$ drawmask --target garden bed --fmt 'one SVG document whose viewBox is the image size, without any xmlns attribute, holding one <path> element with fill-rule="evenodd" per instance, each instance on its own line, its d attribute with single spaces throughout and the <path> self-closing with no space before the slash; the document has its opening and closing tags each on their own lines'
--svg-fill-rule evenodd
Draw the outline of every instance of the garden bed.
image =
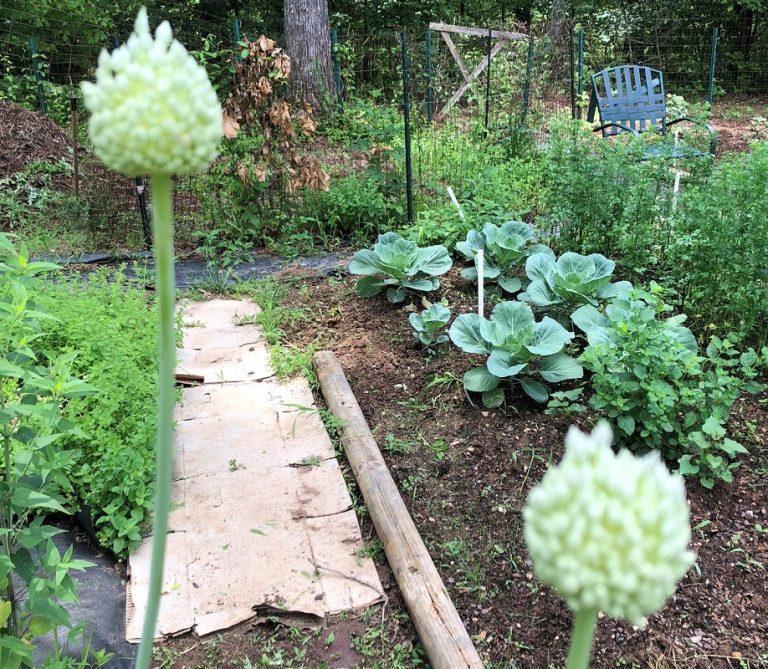
<svg viewBox="0 0 768 669">
<path fill-rule="evenodd" d="M 312 342 L 336 353 L 421 534 L 478 649 L 489 667 L 562 667 L 570 633 L 571 616 L 561 599 L 534 578 L 522 535 L 521 508 L 531 487 L 540 480 L 549 463 L 559 461 L 570 417 L 547 414 L 526 396 L 513 397 L 505 410 L 486 410 L 469 405 L 459 378 L 474 363 L 449 343 L 430 359 L 416 345 L 403 307 L 389 304 L 383 299 L 359 299 L 349 278 L 333 278 L 290 290 L 290 307 L 303 310 L 303 318 L 285 326 L 286 343 L 304 349 Z M 695 479 L 687 479 L 697 564 L 680 584 L 671 602 L 640 631 L 625 623 L 603 619 L 599 625 L 592 667 L 758 667 L 768 661 L 768 593 L 765 582 L 768 559 L 768 395 L 740 399 L 734 406 L 731 430 L 750 450 L 730 485 L 718 484 L 713 492 L 704 490 Z M 292 667 L 420 667 L 419 654 L 409 648 L 415 637 L 380 551 L 372 544 L 391 600 L 382 614 L 351 621 L 337 621 L 323 631 L 305 635 L 286 630 L 231 631 L 218 646 L 216 666 L 240 666 L 233 658 L 260 658 L 267 644 L 273 653 L 282 648 L 289 659 L 297 646 L 310 653 Z M 441 288 L 455 314 L 473 310 L 471 287 L 452 269 Z M 339 625 L 359 651 L 337 664 Z M 211 650 L 203 643 L 184 658 L 184 666 L 197 667 Z M 370 625 L 380 625 L 376 638 L 388 640 L 369 644 Z M 363 516 L 363 534 L 375 536 L 368 520 Z M 587 413 L 576 420 L 585 428 L 591 424 Z M 189 648 L 189 640 L 178 640 L 172 647 Z"/>
</svg>

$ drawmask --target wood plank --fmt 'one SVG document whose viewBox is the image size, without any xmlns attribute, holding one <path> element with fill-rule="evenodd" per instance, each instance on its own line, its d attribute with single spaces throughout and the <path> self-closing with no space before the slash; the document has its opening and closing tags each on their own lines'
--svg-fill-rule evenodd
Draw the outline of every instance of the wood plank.
<svg viewBox="0 0 768 669">
<path fill-rule="evenodd" d="M 343 425 L 341 441 L 392 570 L 433 669 L 483 669 L 483 664 L 451 600 L 435 566 L 410 516 L 334 352 L 320 351 L 312 357 L 322 392 L 332 413 Z"/>
<path fill-rule="evenodd" d="M 429 29 L 444 32 L 449 32 L 484 37 L 488 37 L 488 29 L 480 28 L 459 26 L 437 22 L 433 22 L 429 24 Z M 528 39 L 528 35 L 522 33 L 496 30 L 491 29 L 491 38 L 498 39 L 519 40 L 524 39 Z"/>
<path fill-rule="evenodd" d="M 450 36 L 447 32 L 440 32 L 447 45 L 449 50 L 463 75 L 463 78 L 466 82 L 470 77 L 470 73 L 465 65 Z"/>
<path fill-rule="evenodd" d="M 474 82 L 487 66 L 488 64 L 508 42 L 506 39 L 500 39 L 493 47 L 489 55 L 483 59 L 470 75 L 469 80 L 465 80 L 450 99 L 435 117 L 436 120 L 442 120 L 448 114 L 450 110 L 461 97 L 469 86 Z"/>
</svg>

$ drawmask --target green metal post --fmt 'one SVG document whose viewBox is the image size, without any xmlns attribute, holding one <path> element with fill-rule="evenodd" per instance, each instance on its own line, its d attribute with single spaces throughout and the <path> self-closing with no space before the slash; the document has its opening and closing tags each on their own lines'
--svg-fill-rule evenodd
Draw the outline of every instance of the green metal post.
<svg viewBox="0 0 768 669">
<path fill-rule="evenodd" d="M 334 71 L 337 100 L 338 112 L 342 114 L 343 110 L 342 82 L 340 71 L 340 64 L 338 56 L 338 46 L 339 46 L 337 30 L 334 27 L 331 31 L 332 52 L 334 67 Z"/>
<path fill-rule="evenodd" d="M 708 101 L 710 105 L 713 103 L 714 96 L 715 74 L 716 57 L 718 40 L 718 27 L 714 26 L 712 30 L 710 58 L 709 74 L 708 97 Z"/>
<path fill-rule="evenodd" d="M 40 71 L 36 41 L 34 37 L 29 37 L 29 48 L 30 48 L 33 71 L 36 84 L 36 88 L 39 110 L 42 114 L 47 114 L 47 108 L 44 91 L 41 72 Z"/>
<path fill-rule="evenodd" d="M 578 87 L 577 91 L 578 99 L 577 97 L 578 118 L 581 119 L 582 113 L 583 78 L 584 76 L 584 34 L 582 29 L 579 29 L 577 34 L 578 46 Z"/>
<path fill-rule="evenodd" d="M 239 43 L 242 39 L 241 34 L 241 26 L 240 21 L 238 17 L 234 17 L 232 21 L 233 40 L 235 49 L 235 59 L 237 62 L 241 62 L 240 53 Z"/>
<path fill-rule="evenodd" d="M 431 125 L 433 117 L 433 99 L 432 80 L 433 76 L 432 55 L 432 30 L 426 30 L 426 60 L 427 78 L 426 101 L 426 108 L 428 121 Z"/>
<path fill-rule="evenodd" d="M 574 53 L 573 32 L 572 27 L 569 32 L 569 58 L 570 80 L 570 91 L 571 103 L 572 119 L 576 119 L 576 103 L 575 80 Z"/>
<path fill-rule="evenodd" d="M 530 90 L 532 75 L 534 52 L 534 45 L 535 39 L 532 31 L 529 38 L 526 67 L 526 71 L 523 89 L 523 100 L 521 120 L 521 126 L 525 125 L 529 106 Z"/>
<path fill-rule="evenodd" d="M 410 111 L 409 90 L 409 72 L 407 32 L 403 30 L 400 34 L 401 40 L 402 64 L 403 95 L 404 132 L 405 138 L 405 157 L 407 218 L 409 223 L 413 223 L 413 186 L 412 179 L 411 146 Z"/>
<path fill-rule="evenodd" d="M 492 33 L 492 31 L 489 27 L 487 36 L 486 47 L 487 57 L 486 74 L 485 108 L 484 121 L 484 126 L 487 131 L 489 124 L 490 100 L 491 70 Z"/>
</svg>

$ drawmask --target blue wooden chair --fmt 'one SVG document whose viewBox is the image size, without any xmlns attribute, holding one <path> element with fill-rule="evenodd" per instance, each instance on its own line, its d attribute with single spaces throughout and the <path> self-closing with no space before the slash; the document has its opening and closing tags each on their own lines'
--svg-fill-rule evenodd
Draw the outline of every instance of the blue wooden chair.
<svg viewBox="0 0 768 669">
<path fill-rule="evenodd" d="M 630 133 L 636 136 L 645 131 L 651 130 L 665 135 L 672 126 L 682 122 L 690 123 L 705 129 L 709 134 L 709 154 L 714 156 L 716 148 L 716 132 L 710 125 L 684 116 L 668 122 L 666 111 L 666 99 L 662 72 L 649 67 L 634 65 L 625 65 L 605 69 L 592 75 L 592 90 L 587 117 L 588 122 L 594 122 L 596 110 L 599 115 L 600 125 L 594 130 L 602 132 L 603 137 L 615 136 L 622 132 Z M 663 157 L 682 158 L 703 156 L 708 154 L 691 146 L 679 145 L 664 147 L 650 146 L 647 151 L 651 155 L 659 155 L 663 149 Z"/>
</svg>

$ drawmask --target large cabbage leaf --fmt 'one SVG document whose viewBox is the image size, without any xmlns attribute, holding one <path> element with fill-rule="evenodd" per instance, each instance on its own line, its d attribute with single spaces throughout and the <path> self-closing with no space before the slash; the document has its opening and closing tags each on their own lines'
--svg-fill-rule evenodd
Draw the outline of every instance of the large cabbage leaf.
<svg viewBox="0 0 768 669">
<path fill-rule="evenodd" d="M 446 248 L 440 245 L 421 248 L 414 242 L 405 239 L 392 231 L 379 236 L 372 249 L 362 249 L 353 256 L 348 267 L 350 273 L 363 276 L 357 281 L 356 290 L 362 297 L 369 297 L 377 294 L 386 287 L 387 298 L 392 302 L 399 302 L 404 300 L 408 290 L 429 292 L 438 288 L 440 282 L 436 277 L 446 273 L 453 264 Z"/>
</svg>

